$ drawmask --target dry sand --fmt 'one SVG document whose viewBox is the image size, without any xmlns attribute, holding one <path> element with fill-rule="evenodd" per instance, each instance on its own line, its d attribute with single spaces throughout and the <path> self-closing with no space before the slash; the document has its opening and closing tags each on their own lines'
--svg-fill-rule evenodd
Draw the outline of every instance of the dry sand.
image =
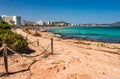
<svg viewBox="0 0 120 79">
<path fill-rule="evenodd" d="M 30 48 L 34 50 L 35 50 L 35 52 L 30 54 L 26 54 L 24 55 L 30 56 L 34 56 L 40 54 L 40 53 L 45 50 L 42 47 L 46 48 L 51 42 L 50 41 L 51 36 L 54 40 L 54 53 L 53 55 L 49 54 L 50 52 L 50 46 L 49 48 L 45 53 L 35 57 L 24 57 L 17 55 L 13 55 L 8 57 L 9 65 L 9 72 L 14 72 L 14 74 L 11 74 L 7 76 L 4 76 L 0 77 L 0 79 L 120 79 L 120 44 L 113 44 L 97 42 L 87 41 L 83 40 L 67 39 L 63 39 L 56 37 L 54 36 L 56 35 L 46 32 L 41 32 L 39 33 L 43 36 L 41 37 L 36 37 L 29 35 L 21 30 L 20 29 L 16 29 L 18 30 L 14 31 L 24 36 L 28 35 L 28 39 L 31 41 L 36 41 L 38 38 L 40 42 L 40 46 L 39 48 L 35 46 L 36 44 L 37 43 L 29 44 L 29 46 Z M 5 71 L 4 68 L 3 58 L 1 56 L 0 61 L 0 73 L 2 73 Z M 25 68 L 26 70 L 29 66 L 29 70 L 24 71 Z"/>
</svg>

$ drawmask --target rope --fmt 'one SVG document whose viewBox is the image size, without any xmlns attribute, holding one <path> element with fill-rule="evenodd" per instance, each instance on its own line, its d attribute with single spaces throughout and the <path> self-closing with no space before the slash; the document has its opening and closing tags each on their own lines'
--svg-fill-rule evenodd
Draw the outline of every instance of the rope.
<svg viewBox="0 0 120 79">
<path fill-rule="evenodd" d="M 43 49 L 46 49 L 42 46 L 39 42 L 39 46 Z"/>
<path fill-rule="evenodd" d="M 3 48 L 2 46 L 0 49 L 0 52 Z"/>
<path fill-rule="evenodd" d="M 29 41 L 28 44 L 32 44 L 33 46 L 38 47 L 35 45 L 31 43 L 38 43 L 36 42 L 38 41 L 33 41 L 33 42 L 29 39 L 26 39 Z M 45 50 L 45 49 L 42 45 L 41 46 L 39 42 L 39 46 L 43 49 Z M 22 36 L 26 38 L 26 36 L 23 36 L 21 33 Z"/>
<path fill-rule="evenodd" d="M 39 45 L 42 49 L 45 49 L 41 52 L 42 53 L 35 56 L 27 56 L 23 55 L 18 52 L 16 52 L 8 47 L 7 46 L 8 50 L 9 50 L 14 53 L 17 54 L 21 55 L 19 56 L 28 57 L 35 57 L 40 55 L 47 51 L 51 44 L 46 47 L 48 48 L 46 48 L 41 45 L 40 46 L 40 42 Z M 30 42 L 27 44 L 31 44 L 35 47 L 37 47 L 36 44 L 33 43 L 38 43 L 36 42 L 38 41 L 33 41 L 33 42 L 29 39 L 26 39 Z M 29 35 L 25 36 L 21 34 L 19 34 L 26 38 L 27 37 L 29 37 L 27 36 Z M 39 46 L 38 48 L 40 50 Z"/>
<path fill-rule="evenodd" d="M 28 42 L 30 43 L 34 43 L 38 41 L 32 41 L 34 42 Z"/>
<path fill-rule="evenodd" d="M 34 42 L 29 42 L 29 44 L 31 44 L 36 47 L 38 47 L 32 43 L 37 43 L 37 41 L 32 41 Z M 40 47 L 45 50 L 45 49 L 39 42 L 39 47 Z"/>
<path fill-rule="evenodd" d="M 35 47 L 37 47 L 35 44 L 31 43 L 29 44 L 31 44 Z"/>
<path fill-rule="evenodd" d="M 23 57 L 31 57 L 29 58 L 34 57 L 36 57 L 41 55 L 47 51 L 47 50 L 50 46 L 49 44 L 46 49 L 41 52 L 40 54 L 33 56 L 27 56 L 23 55 L 18 52 L 16 52 L 8 47 L 6 48 L 9 50 L 14 53 L 19 55 Z"/>
</svg>

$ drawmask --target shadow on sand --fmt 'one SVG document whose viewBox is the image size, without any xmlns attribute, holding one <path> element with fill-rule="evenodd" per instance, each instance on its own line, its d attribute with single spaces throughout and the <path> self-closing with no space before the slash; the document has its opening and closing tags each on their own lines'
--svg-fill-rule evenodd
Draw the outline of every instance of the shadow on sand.
<svg viewBox="0 0 120 79">
<path fill-rule="evenodd" d="M 19 73 L 27 71 L 29 71 L 32 65 L 38 61 L 40 60 L 36 60 L 32 62 L 28 67 L 28 68 L 21 70 L 13 72 L 4 73 L 0 74 L 0 77 L 7 76 Z"/>
</svg>

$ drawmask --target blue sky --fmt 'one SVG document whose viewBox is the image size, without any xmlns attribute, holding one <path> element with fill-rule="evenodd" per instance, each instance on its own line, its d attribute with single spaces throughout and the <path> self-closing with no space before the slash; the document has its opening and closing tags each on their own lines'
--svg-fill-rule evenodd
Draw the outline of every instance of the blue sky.
<svg viewBox="0 0 120 79">
<path fill-rule="evenodd" d="M 72 23 L 112 23 L 120 21 L 120 0 L 0 0 L 0 16 L 1 14 L 10 15 L 15 15 L 22 16 L 23 19 L 27 20 L 31 20 L 35 21 L 39 20 L 52 21 L 64 21 Z"/>
</svg>

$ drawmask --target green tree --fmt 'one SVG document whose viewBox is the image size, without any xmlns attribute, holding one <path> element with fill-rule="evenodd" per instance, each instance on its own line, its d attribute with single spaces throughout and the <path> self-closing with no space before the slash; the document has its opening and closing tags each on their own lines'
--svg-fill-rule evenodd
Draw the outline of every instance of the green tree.
<svg viewBox="0 0 120 79">
<path fill-rule="evenodd" d="M 11 29 L 10 25 L 6 22 L 2 20 L 1 22 L 0 20 L 0 29 L 6 30 L 10 30 Z"/>
</svg>

